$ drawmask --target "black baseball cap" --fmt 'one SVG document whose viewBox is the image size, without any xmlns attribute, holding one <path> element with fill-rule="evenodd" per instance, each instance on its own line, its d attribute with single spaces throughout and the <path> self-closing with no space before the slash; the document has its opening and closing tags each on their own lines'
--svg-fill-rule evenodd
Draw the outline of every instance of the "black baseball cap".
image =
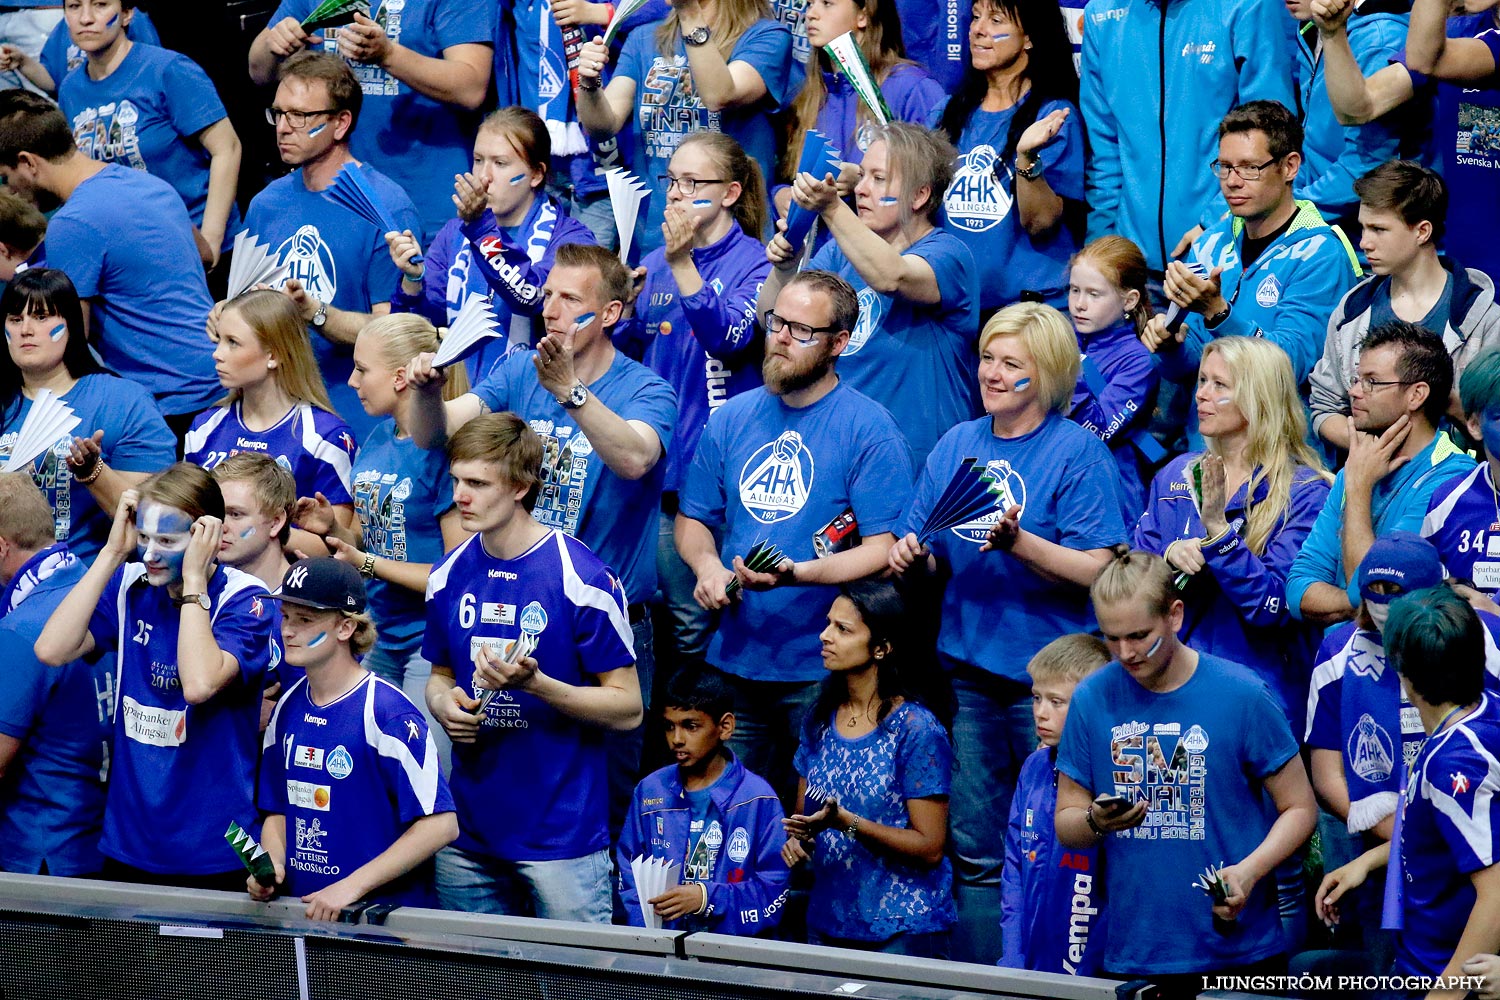
<svg viewBox="0 0 1500 1000">
<path fill-rule="evenodd" d="M 280 588 L 268 599 L 320 610 L 340 611 L 356 614 L 366 611 L 367 603 L 364 582 L 357 568 L 330 557 L 300 559 L 289 568 Z"/>
</svg>

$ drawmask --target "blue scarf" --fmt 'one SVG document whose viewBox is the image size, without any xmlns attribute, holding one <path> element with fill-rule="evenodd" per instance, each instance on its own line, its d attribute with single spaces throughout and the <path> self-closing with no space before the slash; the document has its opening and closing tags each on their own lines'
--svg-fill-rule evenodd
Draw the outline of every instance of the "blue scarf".
<svg viewBox="0 0 1500 1000">
<path fill-rule="evenodd" d="M 582 30 L 576 26 L 561 29 L 553 18 L 549 0 L 532 0 L 524 11 L 517 9 L 518 48 L 522 53 L 523 68 L 518 81 L 519 103 L 536 111 L 548 127 L 554 156 L 567 156 L 588 152 L 588 143 L 577 120 L 572 98 L 578 53 L 585 41 Z M 535 72 L 526 72 L 535 58 Z M 534 36 L 535 47 L 528 44 Z"/>
<path fill-rule="evenodd" d="M 1368 830 L 1396 811 L 1402 770 L 1412 763 L 1425 735 L 1415 709 L 1403 697 L 1397 671 L 1388 665 L 1379 634 L 1357 629 L 1337 656 L 1344 659 L 1340 714 L 1345 734 L 1342 756 L 1350 803 L 1347 826 L 1352 834 Z"/>
<path fill-rule="evenodd" d="M 57 572 L 77 564 L 78 560 L 67 548 L 65 544 L 57 543 L 35 554 L 22 566 L 0 597 L 0 617 L 13 611 L 43 582 Z"/>
</svg>

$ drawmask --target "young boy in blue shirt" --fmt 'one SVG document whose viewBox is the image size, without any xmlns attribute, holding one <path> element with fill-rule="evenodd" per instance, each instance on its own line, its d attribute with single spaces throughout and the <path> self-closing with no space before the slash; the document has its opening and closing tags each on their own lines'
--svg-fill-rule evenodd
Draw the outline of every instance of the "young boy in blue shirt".
<svg viewBox="0 0 1500 1000">
<path fill-rule="evenodd" d="M 677 762 L 648 775 L 637 787 L 616 849 L 619 897 L 631 926 L 646 925 L 631 863 L 635 857 L 655 857 L 679 864 L 680 885 L 645 901 L 663 921 L 663 926 L 752 936 L 775 926 L 780 918 L 790 873 L 780 859 L 784 839 L 781 803 L 767 781 L 745 769 L 726 745 L 735 728 L 732 691 L 717 674 L 694 671 L 675 675 L 665 694 L 663 712 L 666 740 Z"/>
<path fill-rule="evenodd" d="M 1107 664 L 1111 658 L 1105 643 L 1093 636 L 1079 633 L 1061 636 L 1044 646 L 1026 667 L 1032 679 L 1032 712 L 1041 746 L 1024 762 L 1011 803 L 1002 876 L 1002 954 L 998 966 L 1085 976 L 1098 975 L 1101 948 L 1089 942 L 1104 935 L 1097 847 L 1067 848 L 1056 839 L 1054 820 L 1057 798 L 1057 753 L 1074 688 L 1085 678 Z"/>
</svg>

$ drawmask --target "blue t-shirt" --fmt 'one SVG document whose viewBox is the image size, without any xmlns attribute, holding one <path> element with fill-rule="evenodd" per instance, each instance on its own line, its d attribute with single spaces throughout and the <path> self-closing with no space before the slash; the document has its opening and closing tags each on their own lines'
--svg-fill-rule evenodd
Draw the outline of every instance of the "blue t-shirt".
<svg viewBox="0 0 1500 1000">
<path fill-rule="evenodd" d="M 53 508 L 57 540 L 67 542 L 71 551 L 84 562 L 90 562 L 108 538 L 114 511 L 102 511 L 87 488 L 74 482 L 72 470 L 67 464 L 73 436 L 88 437 L 98 430 L 104 431 L 100 457 L 117 472 L 152 473 L 165 469 L 175 459 L 175 441 L 150 394 L 135 382 L 98 372 L 86 375 L 61 396 L 82 422 L 32 462 L 32 477 Z M 8 457 L 33 402 L 20 394 L 15 403 L 5 409 L 0 421 L 0 458 Z"/>
<path fill-rule="evenodd" d="M 1020 300 L 1022 291 L 1039 292 L 1047 303 L 1066 312 L 1069 259 L 1081 246 L 1076 234 L 1063 219 L 1045 234 L 1033 237 L 1022 227 L 1015 191 L 1014 154 L 1001 160 L 1016 106 L 1000 111 L 974 110 L 964 127 L 957 144 L 961 154 L 944 198 L 947 230 L 960 238 L 970 250 L 978 272 L 981 310 L 993 310 Z M 1037 121 L 1062 108 L 1070 112 L 1059 133 L 1036 151 L 1047 185 L 1060 197 L 1080 202 L 1084 199 L 1084 139 L 1079 111 L 1066 101 L 1052 100 L 1041 105 Z"/>
<path fill-rule="evenodd" d="M 360 683 L 325 706 L 314 703 L 305 679 L 286 693 L 276 707 L 262 745 L 257 801 L 261 811 L 286 818 L 285 896 L 295 898 L 316 892 L 347 876 L 385 851 L 419 818 L 455 810 L 452 799 L 439 767 L 437 750 L 423 715 L 396 686 L 367 673 Z M 433 907 L 431 860 L 363 897 L 368 902 Z"/>
<path fill-rule="evenodd" d="M 310 497 L 321 491 L 332 505 L 352 504 L 351 466 L 357 447 L 348 426 L 334 414 L 308 403 L 295 404 L 280 421 L 267 430 L 252 431 L 243 424 L 239 400 L 224 406 L 215 407 L 197 416 L 184 440 L 184 459 L 211 471 L 232 454 L 247 452 L 268 455 L 294 475 L 299 496 Z"/>
<path fill-rule="evenodd" d="M 969 250 L 954 235 L 937 228 L 913 243 L 902 255 L 922 258 L 933 268 L 942 301 L 932 306 L 871 290 L 836 243 L 830 242 L 815 254 L 808 268 L 832 271 L 847 280 L 858 291 L 859 319 L 838 362 L 839 374 L 848 384 L 887 408 L 904 432 L 916 461 L 923 462 L 935 443 L 949 428 L 980 413 L 977 390 L 978 274 Z"/>
<path fill-rule="evenodd" d="M 581 542 L 552 530 L 521 556 L 507 561 L 488 555 L 478 534 L 459 546 L 434 568 L 428 583 L 426 628 L 421 654 L 435 666 L 450 668 L 460 686 L 473 695 L 473 655 L 484 645 L 504 656 L 525 631 L 538 640 L 534 656 L 545 675 L 568 685 L 590 685 L 596 675 L 635 666 L 635 656 L 623 588 L 613 574 Z M 607 846 L 607 780 L 603 730 L 571 718 L 524 691 L 500 691 L 488 706 L 475 744 L 454 744 L 450 781 L 460 823 L 458 848 L 508 861 L 539 861 L 578 858 Z"/>
<path fill-rule="evenodd" d="M 118 654 L 118 672 L 111 770 L 100 849 L 106 856 L 150 872 L 193 875 L 229 872 L 239 868 L 239 860 L 222 835 L 229 819 L 246 822 L 253 816 L 260 705 L 270 658 L 271 636 L 265 589 L 257 579 L 228 567 L 217 568 L 208 584 L 214 639 L 238 663 L 238 676 L 207 702 L 189 706 L 182 692 L 178 671 L 178 633 L 182 610 L 172 604 L 166 588 L 147 585 L 144 564 L 131 561 L 114 572 L 88 625 L 96 648 Z"/>
<path fill-rule="evenodd" d="M 521 417 L 542 437 L 544 448 L 541 491 L 532 514 L 540 522 L 577 538 L 620 577 L 631 602 L 649 601 L 657 586 L 656 559 L 660 497 L 666 468 L 665 456 L 639 481 L 625 479 L 608 468 L 574 418 L 541 383 L 530 350 L 513 354 L 473 391 L 490 411 L 513 411 Z M 587 388 L 605 406 L 624 420 L 644 422 L 658 435 L 664 455 L 670 447 L 677 411 L 675 396 L 666 382 L 642 365 L 617 351 L 609 368 Z"/>
<path fill-rule="evenodd" d="M 445 549 L 438 519 L 454 506 L 445 451 L 420 449 L 409 437 L 397 437 L 395 421 L 388 418 L 375 426 L 356 455 L 353 466 L 353 500 L 363 533 L 363 551 L 383 558 L 412 563 L 437 563 Z M 385 649 L 415 650 L 424 625 L 423 593 L 390 582 L 371 578 L 366 584 L 370 608 L 379 630 L 378 644 Z"/>
<path fill-rule="evenodd" d="M 1433 494 L 1421 527 L 1421 534 L 1437 548 L 1446 576 L 1470 580 L 1479 591 L 1491 596 L 1500 593 L 1500 512 L 1497 508 L 1496 491 L 1487 461 L 1443 484 Z"/>
<path fill-rule="evenodd" d="M 213 305 L 187 211 L 176 191 L 162 178 L 111 163 L 79 185 L 50 221 L 47 236 L 47 265 L 67 272 L 80 298 L 91 300 L 90 338 L 106 367 L 147 387 L 167 416 L 194 412 L 210 404 L 221 393 L 204 324 Z"/>
<path fill-rule="evenodd" d="M 946 665 L 965 664 L 1029 685 L 1026 666 L 1032 656 L 1060 634 L 1088 631 L 1094 623 L 1086 588 L 1045 578 L 1007 551 L 980 552 L 989 531 L 1009 505 L 1022 505 L 1021 528 L 1045 540 L 1074 550 L 1102 549 L 1127 540 L 1118 498 L 1118 469 L 1106 446 L 1087 430 L 1053 413 L 1038 428 L 1016 439 L 1001 439 L 994 434 L 991 418 L 984 417 L 957 425 L 940 440 L 927 460 L 902 530 L 918 533 L 965 458 L 977 458 L 1005 489 L 994 511 L 940 533 L 927 544 L 952 571 L 943 595 L 938 650 Z M 997 634 L 1007 637 L 1003 644 L 994 641 Z"/>
<path fill-rule="evenodd" d="M 635 83 L 635 112 L 627 129 L 631 139 L 630 171 L 653 192 L 637 225 L 633 248 L 640 257 L 662 245 L 661 227 L 665 200 L 657 178 L 667 172 L 671 157 L 684 138 L 699 131 L 723 132 L 733 137 L 760 166 L 763 176 L 774 176 L 779 138 L 772 117 L 792 96 L 792 36 L 783 23 L 765 19 L 752 24 L 735 42 L 728 61 L 748 63 L 762 77 L 768 93 L 759 101 L 751 105 L 710 112 L 696 92 L 687 59 L 685 46 L 679 38 L 673 57 L 663 57 L 656 43 L 657 24 L 642 25 L 626 41 L 613 77 L 629 79 Z"/>
<path fill-rule="evenodd" d="M 1415 324 L 1425 329 L 1442 335 L 1448 329 L 1451 317 L 1454 284 L 1452 273 L 1449 272 L 1440 295 L 1428 312 Z M 1400 317 L 1395 314 L 1391 301 L 1391 282 L 1383 279 L 1375 284 L 1369 305 L 1370 313 L 1367 326 L 1371 331 L 1387 323 L 1399 321 Z M 1459 316 L 1455 329 L 1462 324 L 1463 317 Z"/>
<path fill-rule="evenodd" d="M 1111 793 L 1150 804 L 1143 824 L 1107 838 L 1101 849 L 1111 916 L 1105 939 L 1102 968 L 1133 975 L 1166 974 L 1251 964 L 1286 951 L 1276 904 L 1274 879 L 1261 879 L 1228 935 L 1212 929 L 1212 900 L 1191 883 L 1208 866 L 1239 863 L 1260 845 L 1276 817 L 1262 783 L 1298 755 L 1298 747 L 1281 710 L 1262 681 L 1236 664 L 1200 652 L 1196 669 L 1185 685 L 1164 694 L 1149 692 L 1114 661 L 1080 683 L 1074 692 L 1057 759 L 1058 768 L 1092 794 Z"/>
<path fill-rule="evenodd" d="M 732 398 L 710 416 L 680 498 L 681 513 L 710 527 L 719 539 L 724 566 L 765 538 L 779 547 L 791 558 L 802 562 L 816 556 L 814 537 L 851 512 L 863 537 L 896 531 L 909 494 L 912 465 L 909 450 L 888 411 L 842 382 L 809 407 L 792 408 L 766 390 L 753 390 Z M 780 587 L 761 592 L 744 592 L 723 611 L 708 650 L 707 661 L 727 672 L 759 680 L 807 682 L 824 676 L 818 635 L 837 588 L 817 585 Z"/>
<path fill-rule="evenodd" d="M 312 297 L 341 310 L 369 313 L 374 304 L 390 302 L 401 280 L 379 228 L 307 187 L 299 169 L 267 185 L 250 203 L 244 225 L 287 269 L 290 278 L 299 281 Z M 335 409 L 360 439 L 374 424 L 347 383 L 352 370 L 352 346 L 334 343 L 309 325 L 309 339 Z M 357 167 L 401 227 L 421 237 L 422 227 L 410 198 L 400 187 L 365 163 Z"/>
<path fill-rule="evenodd" d="M 817 787 L 864 820 L 900 829 L 909 828 L 908 800 L 946 797 L 950 792 L 953 749 L 947 733 L 929 709 L 903 701 L 870 733 L 850 740 L 826 724 L 809 740 L 805 735 L 793 763 L 810 787 Z M 900 933 L 918 934 L 947 931 L 958 921 L 952 894 L 952 865 L 945 856 L 936 866 L 910 862 L 871 849 L 838 829 L 820 832 L 813 855 L 814 885 L 807 914 L 808 927 L 823 936 L 880 942 Z"/>
<path fill-rule="evenodd" d="M 361 86 L 364 99 L 358 124 L 350 140 L 354 155 L 392 178 L 416 203 L 425 231 L 436 233 L 453 213 L 451 176 L 470 170 L 472 143 L 481 114 L 425 96 L 377 65 L 350 61 L 350 66 Z M 371 17 L 383 26 L 390 41 L 420 56 L 441 59 L 445 50 L 461 44 L 493 45 L 498 4 L 456 0 L 381 0 L 371 4 Z M 275 24 L 288 16 L 302 20 L 315 9 L 319 0 L 283 0 L 268 23 Z M 338 54 L 338 28 L 321 31 L 325 51 Z"/>
<path fill-rule="evenodd" d="M 103 867 L 98 845 L 101 830 L 113 694 L 113 655 L 73 661 L 58 669 L 38 662 L 32 647 L 52 613 L 85 572 L 85 564 L 71 557 L 62 545 L 40 551 L 19 569 L 0 606 L 0 648 L 6 649 L 5 682 L 0 685 L 0 732 L 23 743 L 0 788 L 0 869 L 24 874 L 89 875 Z M 24 595 L 16 593 L 21 581 L 35 581 Z"/>
<path fill-rule="evenodd" d="M 67 75 L 88 61 L 82 50 L 72 43 L 66 20 L 58 22 L 48 37 L 37 59 L 49 73 L 56 87 L 60 87 Z M 161 44 L 160 38 L 148 14 L 137 6 L 126 30 L 126 37 L 134 43 L 157 46 Z M 34 4 L 12 1 L 6 6 L 57 6 L 54 0 L 41 0 Z"/>
<path fill-rule="evenodd" d="M 206 73 L 194 62 L 181 54 L 155 46 L 135 44 L 112 73 L 99 81 L 91 78 L 86 67 L 70 73 L 60 86 L 58 101 L 69 120 L 78 150 L 91 158 L 149 172 L 166 180 L 180 194 L 195 225 L 202 226 L 208 192 L 210 155 L 197 138 L 204 129 L 226 118 L 226 111 Z M 231 206 L 222 248 L 231 246 L 239 225 L 238 206 Z"/>
<path fill-rule="evenodd" d="M 1424 743 L 1407 786 L 1400 842 L 1402 931 L 1397 935 L 1396 974 L 1406 976 L 1438 976 L 1452 958 L 1477 899 L 1470 876 L 1494 864 L 1500 856 L 1500 765 L 1495 752 L 1500 746 L 1500 705 L 1493 694 L 1484 694 L 1476 710 L 1459 718 Z"/>
</svg>

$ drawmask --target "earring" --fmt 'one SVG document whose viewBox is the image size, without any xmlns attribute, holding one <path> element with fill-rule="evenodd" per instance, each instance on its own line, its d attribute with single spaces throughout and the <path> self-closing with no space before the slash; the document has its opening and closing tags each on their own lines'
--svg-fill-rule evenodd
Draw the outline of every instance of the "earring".
<svg viewBox="0 0 1500 1000">
<path fill-rule="evenodd" d="M 277 362 L 274 358 L 267 361 L 266 366 L 268 370 L 277 368 Z"/>
</svg>

